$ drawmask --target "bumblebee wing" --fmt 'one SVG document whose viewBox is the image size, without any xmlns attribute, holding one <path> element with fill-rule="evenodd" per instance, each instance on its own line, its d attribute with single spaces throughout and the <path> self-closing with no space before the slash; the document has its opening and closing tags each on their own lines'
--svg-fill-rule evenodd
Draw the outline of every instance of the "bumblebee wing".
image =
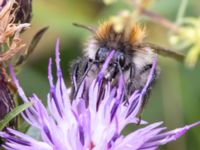
<svg viewBox="0 0 200 150">
<path fill-rule="evenodd" d="M 138 45 L 138 48 L 143 48 L 148 47 L 152 49 L 158 54 L 164 56 L 170 57 L 178 61 L 183 62 L 185 58 L 185 55 L 182 54 L 171 50 L 171 49 L 166 48 L 150 43 L 140 43 L 142 44 Z"/>
</svg>

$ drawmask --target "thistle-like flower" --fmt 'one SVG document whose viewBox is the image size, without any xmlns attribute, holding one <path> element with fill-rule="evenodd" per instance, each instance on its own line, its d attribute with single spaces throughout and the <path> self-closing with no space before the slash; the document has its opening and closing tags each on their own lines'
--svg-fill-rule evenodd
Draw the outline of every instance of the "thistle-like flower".
<svg viewBox="0 0 200 150">
<path fill-rule="evenodd" d="M 49 60 L 48 75 L 50 86 L 50 91 L 48 94 L 48 108 L 46 109 L 39 99 L 34 93 L 32 97 L 28 98 L 20 86 L 14 74 L 12 68 L 11 70 L 14 82 L 16 85 L 19 94 L 24 102 L 32 102 L 33 106 L 29 108 L 24 112 L 22 114 L 23 118 L 32 126 L 36 128 L 40 131 L 41 141 L 34 139 L 28 135 L 12 129 L 7 128 L 7 132 L 0 132 L 0 136 L 6 140 L 5 144 L 2 146 L 6 149 L 11 150 L 11 149 L 20 150 L 24 149 L 29 150 L 108 150 L 119 150 L 126 149 L 137 150 L 142 149 L 149 150 L 158 148 L 161 145 L 165 144 L 178 138 L 191 128 L 200 124 L 200 121 L 193 124 L 167 132 L 165 127 L 161 127 L 162 122 L 151 124 L 134 131 L 126 136 L 122 135 L 122 131 L 128 123 L 137 124 L 139 120 L 136 116 L 140 110 L 142 98 L 148 86 L 149 82 L 152 78 L 152 72 L 154 71 L 156 64 L 156 57 L 152 69 L 145 87 L 140 91 L 135 91 L 128 100 L 128 104 L 123 101 L 124 93 L 124 85 L 123 74 L 119 78 L 119 82 L 115 87 L 111 87 L 109 82 L 104 82 L 104 74 L 115 51 L 111 52 L 98 75 L 89 88 L 85 86 L 85 81 L 82 82 L 74 100 L 70 100 L 69 90 L 66 88 L 60 66 L 59 49 L 59 42 L 57 42 L 56 49 L 56 56 L 57 80 L 55 86 L 53 82 L 52 71 L 52 59 Z M 88 91 L 88 98 L 87 100 L 82 97 L 83 91 Z M 141 124 L 146 124 L 146 121 L 141 121 Z"/>
</svg>

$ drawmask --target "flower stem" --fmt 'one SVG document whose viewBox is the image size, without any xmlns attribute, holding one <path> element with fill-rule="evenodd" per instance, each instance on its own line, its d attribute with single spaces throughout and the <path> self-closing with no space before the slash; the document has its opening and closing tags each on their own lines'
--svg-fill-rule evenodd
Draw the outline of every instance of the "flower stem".
<svg viewBox="0 0 200 150">
<path fill-rule="evenodd" d="M 145 16 L 146 16 L 152 20 L 150 21 L 152 21 L 161 25 L 167 28 L 168 29 L 172 30 L 174 32 L 179 32 L 179 27 L 172 22 L 165 18 L 155 13 L 145 9 L 141 9 L 141 14 Z"/>
<path fill-rule="evenodd" d="M 179 25 L 180 25 L 185 14 L 186 8 L 187 8 L 188 0 L 182 0 L 182 2 L 179 8 L 176 19 L 176 24 Z"/>
</svg>

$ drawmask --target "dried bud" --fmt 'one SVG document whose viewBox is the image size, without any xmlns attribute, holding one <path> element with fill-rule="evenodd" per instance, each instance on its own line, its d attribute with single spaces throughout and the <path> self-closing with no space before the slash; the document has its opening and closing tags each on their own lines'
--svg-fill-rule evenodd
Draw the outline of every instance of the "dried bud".
<svg viewBox="0 0 200 150">
<path fill-rule="evenodd" d="M 8 77 L 7 77 L 5 69 L 1 66 L 0 67 L 0 122 L 15 106 L 14 99 L 11 87 L 9 82 L 8 81 Z M 13 126 L 12 127 L 16 126 L 16 120 L 10 122 L 9 126 Z"/>
<path fill-rule="evenodd" d="M 29 23 L 31 21 L 32 15 L 32 0 L 16 0 L 16 1 L 18 4 L 17 8 L 18 7 L 19 7 L 18 11 L 16 13 L 15 23 L 19 23 L 17 22 L 24 23 Z"/>
<path fill-rule="evenodd" d="M 32 15 L 32 0 L 10 0 L 11 3 L 16 3 L 13 6 L 12 10 L 13 10 L 15 14 L 15 18 L 14 23 L 29 23 L 31 21 Z M 0 0 L 0 11 L 2 10 L 5 5 L 6 7 L 6 4 L 10 1 L 8 0 Z"/>
<path fill-rule="evenodd" d="M 8 0 L 0 0 L 0 12 L 2 8 L 3 7 L 4 7 L 7 1 Z"/>
</svg>

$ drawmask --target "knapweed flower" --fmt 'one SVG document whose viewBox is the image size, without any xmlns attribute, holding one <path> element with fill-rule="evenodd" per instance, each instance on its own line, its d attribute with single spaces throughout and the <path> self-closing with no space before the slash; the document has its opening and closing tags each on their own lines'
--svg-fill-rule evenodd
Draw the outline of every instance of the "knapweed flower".
<svg viewBox="0 0 200 150">
<path fill-rule="evenodd" d="M 111 87 L 109 82 L 103 82 L 104 78 L 104 74 L 115 51 L 112 51 L 109 55 L 101 70 L 96 78 L 89 87 L 84 86 L 86 81 L 82 82 L 76 96 L 72 101 L 70 98 L 69 91 L 66 87 L 63 78 L 62 72 L 60 67 L 59 48 L 59 42 L 57 42 L 56 51 L 56 57 L 57 79 L 56 84 L 53 83 L 52 68 L 52 59 L 49 60 L 48 75 L 50 86 L 50 91 L 48 94 L 48 109 L 41 102 L 41 101 L 34 93 L 32 97 L 28 98 L 20 86 L 12 70 L 13 79 L 17 87 L 19 95 L 20 95 L 24 102 L 32 102 L 33 106 L 28 108 L 25 112 L 22 113 L 23 118 L 32 126 L 36 128 L 40 131 L 41 139 L 40 141 L 35 139 L 24 133 L 8 128 L 7 127 L 7 132 L 0 132 L 0 136 L 6 140 L 3 146 L 5 149 L 12 150 L 129 150 L 127 149 L 136 150 L 142 149 L 145 150 L 150 150 L 158 148 L 161 145 L 165 144 L 178 138 L 191 128 L 200 124 L 200 122 L 170 131 L 166 132 L 166 128 L 161 126 L 162 122 L 151 124 L 134 131 L 126 136 L 122 135 L 122 131 L 126 126 L 127 124 L 132 123 L 133 125 L 138 123 L 139 119 L 136 117 L 140 109 L 142 102 L 142 97 L 145 93 L 151 79 L 152 79 L 152 75 L 156 65 L 156 58 L 155 60 L 145 87 L 140 91 L 135 91 L 128 100 L 128 104 L 122 101 L 125 93 L 123 75 L 120 76 L 118 83 L 115 87 Z M 86 90 L 88 94 L 88 100 L 84 99 L 82 96 Z M 140 121 L 143 125 L 146 121 Z"/>
</svg>

